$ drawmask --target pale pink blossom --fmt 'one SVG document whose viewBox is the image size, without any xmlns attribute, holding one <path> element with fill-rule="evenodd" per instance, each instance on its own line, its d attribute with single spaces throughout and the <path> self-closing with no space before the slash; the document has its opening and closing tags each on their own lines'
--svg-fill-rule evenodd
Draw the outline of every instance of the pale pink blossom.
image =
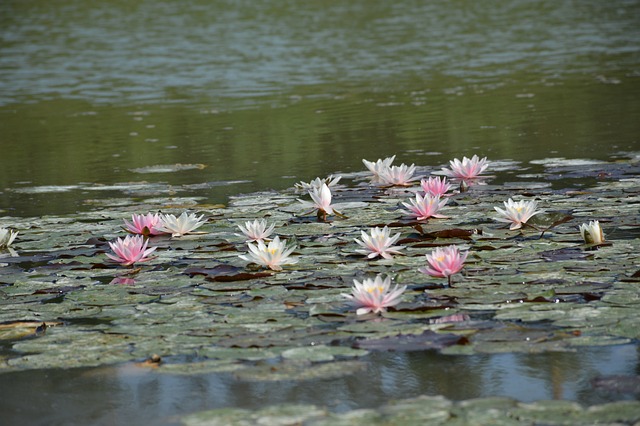
<svg viewBox="0 0 640 426">
<path fill-rule="evenodd" d="M 241 225 L 238 225 L 239 228 L 248 239 L 246 240 L 249 242 L 253 242 L 267 239 L 273 232 L 275 228 L 275 224 L 272 224 L 268 227 L 265 219 L 257 220 L 252 221 L 246 221 L 245 226 Z"/>
<path fill-rule="evenodd" d="M 342 217 L 342 214 L 335 210 L 334 206 L 331 204 L 332 200 L 332 196 L 331 191 L 326 183 L 323 183 L 321 187 L 313 187 L 309 190 L 309 194 L 311 197 L 313 202 L 302 200 L 298 200 L 306 206 L 311 207 L 317 211 L 318 219 L 325 221 L 328 214 L 335 214 Z"/>
<path fill-rule="evenodd" d="M 468 254 L 468 252 L 460 252 L 457 246 L 453 245 L 442 248 L 440 247 L 435 249 L 429 254 L 426 255 L 428 266 L 418 270 L 421 272 L 436 277 L 447 277 L 451 285 L 451 276 L 458 272 L 462 269 Z"/>
<path fill-rule="evenodd" d="M 149 240 L 141 235 L 128 235 L 123 238 L 118 238 L 113 242 L 108 243 L 115 254 L 106 253 L 106 256 L 112 260 L 124 266 L 128 266 L 137 263 L 148 261 L 155 257 L 148 257 L 152 252 L 156 250 L 156 247 L 147 248 Z"/>
<path fill-rule="evenodd" d="M 447 191 L 451 188 L 451 184 L 447 182 L 445 177 L 430 177 L 427 179 L 421 179 L 421 187 L 425 194 L 430 194 L 433 196 L 444 196 Z"/>
<path fill-rule="evenodd" d="M 474 179 L 480 177 L 479 175 L 488 167 L 487 157 L 481 159 L 475 154 L 471 159 L 463 157 L 462 161 L 455 159 L 450 161 L 451 169 L 443 168 L 442 173 L 449 177 L 463 179 Z"/>
<path fill-rule="evenodd" d="M 544 212 L 541 210 L 536 210 L 537 206 L 537 201 L 533 200 L 529 201 L 522 200 L 515 203 L 511 198 L 504 202 L 505 210 L 498 207 L 493 207 L 501 216 L 494 219 L 501 222 L 511 223 L 510 228 L 511 230 L 520 229 L 532 216 Z"/>
<path fill-rule="evenodd" d="M 132 214 L 132 221 L 130 222 L 124 219 L 125 226 L 125 230 L 133 234 L 138 234 L 146 236 L 164 234 L 164 232 L 157 228 L 164 225 L 161 217 L 158 213 L 154 214 L 148 213 L 147 215 L 139 214 Z"/>
<path fill-rule="evenodd" d="M 373 279 L 365 279 L 361 283 L 354 279 L 354 286 L 351 290 L 351 294 L 340 294 L 345 298 L 349 299 L 356 308 L 357 315 L 366 314 L 370 312 L 376 313 L 385 312 L 388 307 L 392 307 L 400 303 L 402 294 L 406 290 L 406 286 L 400 287 L 396 284 L 393 290 L 390 290 L 391 280 L 389 276 L 383 279 L 379 274 Z"/>
<path fill-rule="evenodd" d="M 404 212 L 418 220 L 424 220 L 431 217 L 440 218 L 445 218 L 447 217 L 437 213 L 448 201 L 448 199 L 442 199 L 438 196 L 433 196 L 428 193 L 422 196 L 418 193 L 416 193 L 415 199 L 410 199 L 410 203 L 401 203 L 409 210 L 401 210 Z"/>
<path fill-rule="evenodd" d="M 380 182 L 385 185 L 400 186 L 410 186 L 412 182 L 418 179 L 418 177 L 414 176 L 416 168 L 414 164 L 409 166 L 402 164 L 399 166 L 393 166 L 380 170 L 379 175 Z"/>
<path fill-rule="evenodd" d="M 313 188 L 321 188 L 322 184 L 326 184 L 330 188 L 336 186 L 340 180 L 341 180 L 342 176 L 335 176 L 331 175 L 326 178 L 322 179 L 318 177 L 308 183 L 302 181 L 294 185 L 297 189 L 309 190 Z"/>
<path fill-rule="evenodd" d="M 256 245 L 252 243 L 248 243 L 249 252 L 248 255 L 238 255 L 241 259 L 264 266 L 276 271 L 282 270 L 281 264 L 293 264 L 297 263 L 298 259 L 294 257 L 290 257 L 290 254 L 297 248 L 294 246 L 287 248 L 286 241 L 280 241 L 280 239 L 277 235 L 267 246 L 262 240 L 258 240 Z"/>
<path fill-rule="evenodd" d="M 382 229 L 378 227 L 372 228 L 370 235 L 363 231 L 361 231 L 362 240 L 356 239 L 354 241 L 365 249 L 357 249 L 355 252 L 366 255 L 370 259 L 380 256 L 386 259 L 391 259 L 393 254 L 400 254 L 399 250 L 403 249 L 405 246 L 392 246 L 400 238 L 401 234 L 398 233 L 391 237 L 389 228 L 386 226 Z"/>
</svg>

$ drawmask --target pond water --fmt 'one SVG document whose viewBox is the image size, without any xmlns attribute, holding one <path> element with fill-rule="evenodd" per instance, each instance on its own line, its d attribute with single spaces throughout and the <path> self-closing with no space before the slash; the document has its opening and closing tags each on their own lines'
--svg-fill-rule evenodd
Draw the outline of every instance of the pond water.
<svg viewBox="0 0 640 426">
<path fill-rule="evenodd" d="M 475 154 L 518 167 L 504 167 L 490 183 L 496 186 L 537 175 L 554 189 L 585 189 L 597 183 L 597 175 L 550 176 L 537 160 L 559 157 L 614 162 L 640 152 L 640 2 L 627 0 L 566 2 L 516 0 L 436 2 L 367 0 L 351 1 L 168 1 L 111 1 L 98 4 L 77 0 L 50 1 L 0 2 L 0 212 L 2 226 L 52 214 L 66 218 L 133 201 L 147 207 L 160 198 L 191 199 L 200 206 L 227 205 L 232 195 L 290 188 L 294 183 L 338 173 L 362 172 L 362 158 L 373 160 L 397 154 L 396 162 L 439 168 L 452 159 Z M 77 369 L 6 369 L 0 375 L 0 403 L 13 423 L 41 424 L 45 415 L 62 425 L 76 419 L 106 424 L 138 418 L 177 424 L 179 414 L 220 407 L 259 408 L 288 401 L 317 404 L 338 412 L 381 405 L 388 399 L 425 394 L 459 400 L 496 395 L 527 401 L 568 398 L 586 405 L 637 398 L 638 390 L 597 391 L 592 381 L 601 376 L 638 377 L 640 367 L 636 340 L 617 345 L 592 347 L 573 353 L 444 355 L 437 352 L 373 353 L 365 357 L 371 377 L 349 376 L 337 380 L 263 383 L 240 380 L 228 373 L 181 376 L 158 375 L 123 364 Z M 19 264 L 0 272 L 0 282 L 10 295 Z M 612 235 L 632 240 L 635 231 L 615 228 Z M 38 252 L 26 227 L 20 230 L 32 252 Z M 12 340 L 2 342 L 2 356 L 11 354 Z"/>
</svg>

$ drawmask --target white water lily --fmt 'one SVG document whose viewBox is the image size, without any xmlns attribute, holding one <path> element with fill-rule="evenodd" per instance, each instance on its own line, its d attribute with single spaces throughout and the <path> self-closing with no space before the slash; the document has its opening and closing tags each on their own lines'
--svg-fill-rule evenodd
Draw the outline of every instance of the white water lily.
<svg viewBox="0 0 640 426">
<path fill-rule="evenodd" d="M 307 206 L 317 210 L 317 214 L 318 220 L 326 221 L 326 216 L 329 214 L 335 214 L 339 216 L 344 217 L 342 214 L 335 210 L 334 206 L 331 204 L 332 198 L 331 191 L 325 182 L 320 188 L 313 187 L 309 190 L 309 194 L 312 198 L 313 202 L 298 199 L 298 201 Z"/>
<path fill-rule="evenodd" d="M 246 221 L 244 226 L 239 223 L 238 227 L 247 238 L 247 242 L 253 242 L 267 239 L 273 232 L 275 228 L 275 224 L 271 224 L 271 225 L 267 227 L 267 221 L 264 219 L 257 220 L 252 221 Z"/>
<path fill-rule="evenodd" d="M 362 159 L 363 164 L 372 172 L 375 178 L 377 178 L 383 170 L 389 169 L 395 158 L 395 155 L 383 159 L 379 159 L 375 162 L 372 162 L 365 159 Z"/>
<path fill-rule="evenodd" d="M 467 179 L 474 179 L 480 177 L 479 174 L 486 170 L 489 164 L 486 157 L 480 159 L 476 154 L 471 158 L 463 157 L 462 161 L 456 158 L 450 161 L 451 168 L 442 168 L 441 173 L 452 178 Z"/>
<path fill-rule="evenodd" d="M 604 234 L 598 220 L 595 221 L 591 221 L 587 224 L 582 224 L 579 226 L 579 230 L 584 240 L 588 244 L 602 244 L 605 240 Z"/>
<path fill-rule="evenodd" d="M 389 228 L 386 226 L 382 229 L 378 227 L 372 228 L 369 235 L 365 231 L 361 231 L 362 240 L 356 239 L 354 241 L 365 249 L 357 249 L 356 252 L 365 255 L 370 259 L 380 256 L 386 259 L 391 259 L 393 254 L 400 254 L 399 250 L 403 249 L 405 246 L 392 246 L 400 238 L 401 234 L 398 233 L 391 237 Z"/>
<path fill-rule="evenodd" d="M 544 212 L 541 210 L 536 210 L 537 206 L 537 201 L 533 200 L 528 201 L 524 200 L 514 202 L 511 198 L 504 202 L 505 210 L 498 207 L 493 207 L 501 216 L 494 219 L 501 222 L 511 223 L 510 228 L 511 230 L 520 229 L 532 216 Z"/>
<path fill-rule="evenodd" d="M 331 175 L 326 178 L 322 179 L 318 177 L 308 183 L 302 181 L 294 185 L 296 188 L 304 190 L 311 190 L 312 188 L 316 188 L 321 189 L 323 184 L 325 184 L 330 188 L 336 185 L 341 180 L 342 176 L 335 176 Z"/>
<path fill-rule="evenodd" d="M 256 245 L 252 243 L 248 243 L 249 252 L 248 255 L 238 255 L 241 259 L 264 266 L 276 271 L 282 270 L 281 264 L 294 264 L 298 262 L 297 257 L 290 257 L 290 254 L 296 249 L 295 245 L 287 248 L 286 241 L 281 241 L 277 235 L 267 246 L 262 240 L 258 240 Z"/>
<path fill-rule="evenodd" d="M 387 185 L 400 186 L 409 186 L 414 181 L 419 178 L 414 176 L 416 168 L 413 163 L 409 166 L 402 164 L 399 166 L 392 166 L 381 170 L 379 174 L 380 183 Z"/>
<path fill-rule="evenodd" d="M 351 290 L 351 294 L 342 294 L 340 295 L 350 300 L 357 309 L 356 314 L 359 315 L 365 314 L 370 312 L 377 313 L 386 311 L 386 308 L 394 306 L 400 303 L 402 294 L 406 290 L 406 286 L 400 287 L 396 284 L 393 290 L 390 290 L 391 280 L 389 276 L 383 279 L 380 274 L 373 279 L 366 279 L 361 283 L 354 279 L 354 286 Z"/>
<path fill-rule="evenodd" d="M 174 237 L 178 237 L 192 232 L 207 222 L 201 219 L 205 216 L 203 215 L 198 217 L 195 213 L 189 214 L 184 212 L 178 217 L 172 214 L 165 214 L 161 215 L 162 220 L 160 225 L 156 227 L 159 230 L 170 234 Z"/>
<path fill-rule="evenodd" d="M 9 247 L 14 240 L 18 234 L 18 231 L 14 231 L 9 229 L 4 228 L 0 228 L 0 248 L 5 248 Z"/>
</svg>

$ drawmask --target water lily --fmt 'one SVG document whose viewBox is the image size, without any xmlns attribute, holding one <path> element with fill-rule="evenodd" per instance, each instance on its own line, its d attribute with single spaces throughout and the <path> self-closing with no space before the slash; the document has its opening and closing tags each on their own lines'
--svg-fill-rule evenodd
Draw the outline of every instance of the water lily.
<svg viewBox="0 0 640 426">
<path fill-rule="evenodd" d="M 148 257 L 152 252 L 156 250 L 156 247 L 147 248 L 148 244 L 148 240 L 141 235 L 128 235 L 123 238 L 118 238 L 113 242 L 109 242 L 109 244 L 114 253 L 114 254 L 107 253 L 106 256 L 118 263 L 124 266 L 128 266 L 137 263 L 148 261 L 155 257 Z"/>
<path fill-rule="evenodd" d="M 409 166 L 402 164 L 399 166 L 393 166 L 382 169 L 378 175 L 381 183 L 386 185 L 399 186 L 408 186 L 419 177 L 414 177 L 416 166 L 413 164 Z"/>
<path fill-rule="evenodd" d="M 504 202 L 505 210 L 498 207 L 493 207 L 501 216 L 494 219 L 501 222 L 511 223 L 510 228 L 511 230 L 520 229 L 532 216 L 544 212 L 541 210 L 536 210 L 537 206 L 537 201 L 533 200 L 529 201 L 522 200 L 515 203 L 511 198 Z"/>
<path fill-rule="evenodd" d="M 14 240 L 18 234 L 19 232 L 4 228 L 0 228 L 0 248 L 8 248 Z"/>
<path fill-rule="evenodd" d="M 602 244 L 605 240 L 603 231 L 598 220 L 595 221 L 591 221 L 587 224 L 582 224 L 579 226 L 579 230 L 586 244 Z"/>
<path fill-rule="evenodd" d="M 125 226 L 125 230 L 133 234 L 138 234 L 146 236 L 163 234 L 164 232 L 157 228 L 163 225 L 162 217 L 158 213 L 154 214 L 148 213 L 147 215 L 137 214 L 132 214 L 132 221 L 130 222 L 124 219 Z"/>
<path fill-rule="evenodd" d="M 428 193 L 422 196 L 418 193 L 416 193 L 415 199 L 410 199 L 410 203 L 402 203 L 408 210 L 401 210 L 418 220 L 424 220 L 431 217 L 440 218 L 445 218 L 447 217 L 437 213 L 448 201 L 448 199 L 442 199 L 438 196 L 434 196 Z"/>
<path fill-rule="evenodd" d="M 433 250 L 430 254 L 426 254 L 426 258 L 428 266 L 423 268 L 419 268 L 420 272 L 436 277 L 447 277 L 450 285 L 451 285 L 451 276 L 458 272 L 462 269 L 468 254 L 468 252 L 460 252 L 457 246 L 453 245 L 442 248 L 440 247 Z"/>
<path fill-rule="evenodd" d="M 268 228 L 267 226 L 267 222 L 265 219 L 250 221 L 245 222 L 245 226 L 241 225 L 238 225 L 239 228 L 248 239 L 247 241 L 253 242 L 267 239 L 273 232 L 275 228 L 275 224 L 271 224 Z"/>
<path fill-rule="evenodd" d="M 398 233 L 391 237 L 389 228 L 386 226 L 381 229 L 377 227 L 371 229 L 370 235 L 363 231 L 361 231 L 362 241 L 356 238 L 355 242 L 365 248 L 356 250 L 356 252 L 366 255 L 370 259 L 380 256 L 386 259 L 391 259 L 393 254 L 399 254 L 399 250 L 403 249 L 405 246 L 392 246 L 400 238 L 401 234 Z"/>
<path fill-rule="evenodd" d="M 379 159 L 375 162 L 367 161 L 366 159 L 362 159 L 363 164 L 372 172 L 375 178 L 377 178 L 383 170 L 389 169 L 395 158 L 395 155 L 383 159 Z"/>
<path fill-rule="evenodd" d="M 377 275 L 374 279 L 365 279 L 361 283 L 354 279 L 354 286 L 351 290 L 351 294 L 340 294 L 345 298 L 349 299 L 356 308 L 357 315 L 366 314 L 370 312 L 376 313 L 385 312 L 387 308 L 397 305 L 401 300 L 401 296 L 406 289 L 406 286 L 399 287 L 396 283 L 394 289 L 390 291 L 391 279 L 388 275 L 384 280 L 381 275 Z"/>
<path fill-rule="evenodd" d="M 258 240 L 256 245 L 252 243 L 248 243 L 249 252 L 248 255 L 238 255 L 241 259 L 264 266 L 276 271 L 282 270 L 281 265 L 298 263 L 298 259 L 294 257 L 290 257 L 290 254 L 295 250 L 295 245 L 287 248 L 286 241 L 281 241 L 277 235 L 267 246 L 262 240 Z"/>
<path fill-rule="evenodd" d="M 421 179 L 421 187 L 425 194 L 430 194 L 433 196 L 444 196 L 447 191 L 451 188 L 451 184 L 447 182 L 445 177 L 430 177 L 427 179 Z"/>
<path fill-rule="evenodd" d="M 336 176 L 330 175 L 329 177 L 322 179 L 318 177 L 308 183 L 302 181 L 294 185 L 297 189 L 309 190 L 315 188 L 321 189 L 322 184 L 326 184 L 330 188 L 337 185 L 337 183 L 341 180 L 342 176 Z"/>
<path fill-rule="evenodd" d="M 317 210 L 317 214 L 318 220 L 326 221 L 326 216 L 329 214 L 335 214 L 339 216 L 343 216 L 341 213 L 337 212 L 331 203 L 332 199 L 331 191 L 326 183 L 323 183 L 320 188 L 314 187 L 309 190 L 309 194 L 314 202 L 303 201 L 299 199 L 300 202 Z"/>
<path fill-rule="evenodd" d="M 480 177 L 479 175 L 488 167 L 487 157 L 480 159 L 476 154 L 470 159 L 464 156 L 461 161 L 456 158 L 450 161 L 450 169 L 446 168 L 442 168 L 442 174 L 453 178 L 468 179 L 474 179 Z"/>
<path fill-rule="evenodd" d="M 174 237 L 178 237 L 192 232 L 207 222 L 201 219 L 205 216 L 203 215 L 198 217 L 195 213 L 189 214 L 184 212 L 178 217 L 172 214 L 167 214 L 161 215 L 162 223 L 157 229 L 163 232 L 171 234 Z"/>
</svg>

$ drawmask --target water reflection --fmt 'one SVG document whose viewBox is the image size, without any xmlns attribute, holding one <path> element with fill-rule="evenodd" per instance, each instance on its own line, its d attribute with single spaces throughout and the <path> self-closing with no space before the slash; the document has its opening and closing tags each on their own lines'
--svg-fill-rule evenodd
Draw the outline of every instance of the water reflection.
<svg viewBox="0 0 640 426">
<path fill-rule="evenodd" d="M 365 373 L 330 380 L 257 382 L 239 380 L 231 374 L 203 374 L 191 376 L 163 374 L 151 369 L 131 365 L 86 369 L 13 372 L 0 374 L 0 408 L 7 424 L 176 424 L 179 415 L 212 408 L 233 407 L 254 409 L 281 403 L 306 403 L 326 407 L 331 411 L 342 412 L 358 408 L 375 408 L 394 399 L 410 398 L 419 395 L 442 395 L 451 400 L 496 396 L 510 397 L 525 402 L 550 399 L 572 400 L 589 405 L 639 397 L 634 392 L 616 393 L 593 388 L 591 382 L 595 377 L 617 375 L 636 377 L 640 364 L 637 345 L 587 347 L 575 352 L 556 352 L 540 354 L 507 354 L 460 356 L 444 356 L 434 352 L 374 353 L 364 359 L 369 363 Z"/>
</svg>

